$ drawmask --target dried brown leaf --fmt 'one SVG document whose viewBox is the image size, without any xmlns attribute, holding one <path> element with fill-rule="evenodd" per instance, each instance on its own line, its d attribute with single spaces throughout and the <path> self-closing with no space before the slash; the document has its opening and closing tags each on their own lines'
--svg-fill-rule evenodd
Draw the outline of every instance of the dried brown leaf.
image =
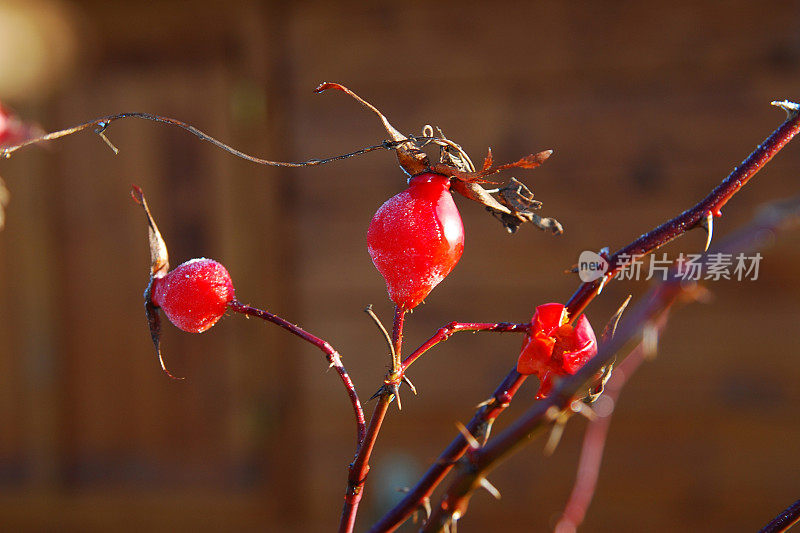
<svg viewBox="0 0 800 533">
<path fill-rule="evenodd" d="M 154 220 L 151 214 L 145 197 L 142 190 L 137 185 L 132 185 L 131 197 L 143 208 L 148 225 L 148 229 L 151 260 L 151 276 L 155 278 L 165 276 L 169 269 L 168 253 L 166 245 Z"/>
</svg>

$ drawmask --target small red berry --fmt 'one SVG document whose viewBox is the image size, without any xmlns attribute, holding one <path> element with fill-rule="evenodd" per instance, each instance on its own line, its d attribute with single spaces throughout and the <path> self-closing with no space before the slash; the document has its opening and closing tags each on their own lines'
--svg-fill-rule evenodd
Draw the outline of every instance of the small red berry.
<svg viewBox="0 0 800 533">
<path fill-rule="evenodd" d="M 460 215 L 451 195 L 449 178 L 440 174 L 426 173 L 411 178 L 408 189 L 387 200 L 378 210 L 370 222 L 367 234 L 368 250 L 374 264 L 385 279 L 390 297 L 395 304 L 406 310 L 416 307 L 452 270 L 462 255 L 464 244 L 464 231 Z"/>
<path fill-rule="evenodd" d="M 228 303 L 234 299 L 234 288 L 229 273 L 222 264 L 210 259 L 202 258 L 188 261 L 180 265 L 161 278 L 153 278 L 152 302 L 163 310 L 166 315 L 175 326 L 184 331 L 198 333 L 205 331 L 214 325 L 224 314 Z"/>
<path fill-rule="evenodd" d="M 590 359 L 597 353 L 597 341 L 591 325 L 585 315 L 581 315 L 573 325 L 569 324 L 569 319 L 566 308 L 562 304 L 548 303 L 537 307 L 531 322 L 531 328 L 524 342 L 517 364 L 517 372 L 526 375 L 535 374 L 540 380 L 540 387 L 537 393 L 537 399 L 546 398 L 553 386 L 554 377 L 575 373 Z"/>
</svg>

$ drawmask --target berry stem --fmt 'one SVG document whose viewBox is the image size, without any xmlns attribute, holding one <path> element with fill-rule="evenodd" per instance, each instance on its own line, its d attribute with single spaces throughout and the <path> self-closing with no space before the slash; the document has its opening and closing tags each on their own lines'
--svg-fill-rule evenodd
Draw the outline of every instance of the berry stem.
<svg viewBox="0 0 800 533">
<path fill-rule="evenodd" d="M 393 350 L 392 373 L 394 374 L 400 371 L 402 364 L 401 353 L 402 347 L 404 320 L 406 311 L 399 306 L 396 306 L 394 319 L 393 321 L 392 340 Z"/>
<path fill-rule="evenodd" d="M 522 324 L 505 322 L 499 323 L 469 323 L 451 322 L 437 331 L 433 336 L 405 358 L 400 366 L 401 373 L 405 373 L 409 366 L 421 356 L 436 345 L 446 340 L 455 333 L 464 331 L 481 332 L 517 332 L 526 333 L 529 329 L 530 324 L 526 323 Z"/>
<path fill-rule="evenodd" d="M 362 407 L 355 387 L 341 360 L 339 353 L 327 342 L 307 332 L 298 326 L 287 321 L 279 316 L 264 310 L 249 306 L 234 299 L 228 303 L 228 307 L 231 311 L 250 316 L 254 316 L 275 324 L 315 346 L 325 353 L 330 366 L 336 369 L 342 381 L 352 405 L 356 421 L 357 437 L 357 448 L 361 447 L 366 435 L 365 419 Z"/>
<path fill-rule="evenodd" d="M 640 237 L 614 254 L 609 261 L 609 270 L 605 277 L 595 281 L 581 284 L 565 305 L 571 318 L 577 317 L 597 295 L 603 280 L 611 277 L 620 269 L 619 258 L 624 253 L 645 255 L 689 230 L 698 227 L 698 223 L 708 211 L 717 212 L 757 172 L 800 131 L 800 116 L 795 106 L 775 104 L 787 111 L 788 118 L 763 141 L 756 149 L 698 204 Z M 469 447 L 463 436 L 457 435 L 412 490 L 392 509 L 370 529 L 370 533 L 392 531 L 415 512 L 431 494 Z M 466 426 L 467 430 L 475 436 L 481 428 L 488 426 L 508 405 L 526 378 L 518 373 L 515 366 L 496 389 L 491 400 L 480 408 Z M 536 406 L 555 401 L 559 395 L 555 393 L 548 401 L 537 402 Z M 587 366 L 600 357 L 600 352 Z"/>
<path fill-rule="evenodd" d="M 392 341 L 394 352 L 391 371 L 387 377 L 387 382 L 382 388 L 378 396 L 377 402 L 368 426 L 363 444 L 358 450 L 355 459 L 349 468 L 347 488 L 338 533 L 352 533 L 354 526 L 359 505 L 362 497 L 367 475 L 370 469 L 369 460 L 388 409 L 395 395 L 398 384 L 390 384 L 390 379 L 397 374 L 400 367 L 405 311 L 401 306 L 397 306 L 395 312 L 392 331 Z"/>
</svg>

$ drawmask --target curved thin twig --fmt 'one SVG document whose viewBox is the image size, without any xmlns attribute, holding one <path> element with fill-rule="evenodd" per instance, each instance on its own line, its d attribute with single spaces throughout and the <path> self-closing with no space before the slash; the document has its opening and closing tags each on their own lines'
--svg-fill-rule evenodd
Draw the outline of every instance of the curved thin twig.
<svg viewBox="0 0 800 533">
<path fill-rule="evenodd" d="M 179 120 L 172 118 L 144 112 L 126 112 L 101 117 L 72 127 L 52 132 L 29 139 L 21 143 L 0 149 L 0 157 L 8 158 L 17 151 L 28 146 L 65 137 L 91 128 L 117 153 L 118 149 L 108 140 L 105 133 L 107 128 L 115 121 L 128 118 L 134 118 L 152 121 L 181 128 L 191 133 L 200 139 L 209 143 L 239 158 L 261 165 L 293 168 L 320 165 L 368 153 L 377 150 L 392 149 L 409 140 L 417 140 L 419 137 L 411 137 L 402 141 L 388 141 L 343 154 L 325 158 L 315 158 L 300 162 L 288 162 L 268 160 L 247 154 L 217 139 L 195 127 Z"/>
<path fill-rule="evenodd" d="M 327 342 L 307 332 L 298 326 L 270 312 L 247 305 L 233 299 L 228 305 L 231 310 L 249 316 L 254 316 L 275 324 L 306 341 L 320 349 L 325 354 L 330 366 L 336 369 L 342 381 L 347 393 L 355 415 L 357 432 L 357 448 L 361 447 L 365 439 L 366 427 L 363 410 L 354 385 L 342 362 L 339 353 Z"/>
</svg>

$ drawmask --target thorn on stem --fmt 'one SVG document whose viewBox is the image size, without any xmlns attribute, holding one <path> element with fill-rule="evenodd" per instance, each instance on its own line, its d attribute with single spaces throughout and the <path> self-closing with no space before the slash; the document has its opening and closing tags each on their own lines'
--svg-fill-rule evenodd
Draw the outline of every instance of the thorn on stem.
<svg viewBox="0 0 800 533">
<path fill-rule="evenodd" d="M 387 389 L 386 390 L 386 385 L 382 385 L 367 401 L 371 401 L 377 398 L 386 393 Z"/>
<path fill-rule="evenodd" d="M 651 359 L 655 358 L 657 353 L 657 348 L 659 337 L 659 332 L 657 326 L 649 322 L 644 328 L 642 332 L 642 341 L 641 341 L 643 353 L 646 358 Z"/>
<path fill-rule="evenodd" d="M 117 156 L 119 154 L 119 150 L 110 140 L 106 135 L 105 131 L 110 122 L 102 121 L 97 124 L 97 127 L 94 131 Z"/>
<path fill-rule="evenodd" d="M 402 412 L 402 405 L 399 390 L 399 385 L 395 384 L 396 385 L 392 385 L 392 394 L 396 400 L 397 402 L 398 410 Z"/>
<path fill-rule="evenodd" d="M 487 479 L 482 477 L 479 482 L 481 487 L 483 488 L 497 500 L 501 500 L 501 495 L 498 489 L 491 484 Z"/>
<path fill-rule="evenodd" d="M 412 391 L 414 395 L 417 395 L 417 391 L 415 387 L 408 377 L 404 375 L 403 376 L 403 381 L 409 386 Z"/>
<path fill-rule="evenodd" d="M 467 442 L 471 449 L 476 450 L 481 448 L 481 444 L 469 431 L 461 422 L 456 422 L 456 426 L 459 432 L 464 438 Z"/>
<path fill-rule="evenodd" d="M 487 406 L 491 404 L 495 401 L 495 397 L 492 397 L 488 399 L 483 401 L 476 405 L 476 409 L 479 409 L 483 407 Z"/>
<path fill-rule="evenodd" d="M 622 315 L 627 307 L 633 296 L 629 294 L 611 318 L 605 327 L 601 335 L 601 339 L 605 342 L 612 340 Z"/>
<path fill-rule="evenodd" d="M 590 421 L 598 420 L 598 414 L 588 405 L 582 401 L 578 400 L 572 403 L 571 409 L 574 413 L 579 414 L 584 417 Z"/>
<path fill-rule="evenodd" d="M 706 231 L 707 235 L 706 244 L 705 242 L 704 252 L 707 252 L 710 246 L 712 240 L 713 232 L 713 222 L 714 214 L 710 211 L 706 213 L 705 218 L 701 221 L 700 226 Z"/>
<path fill-rule="evenodd" d="M 604 275 L 601 279 L 599 286 L 597 290 L 598 297 L 601 293 L 603 289 L 609 278 L 608 277 Z"/>
<path fill-rule="evenodd" d="M 549 457 L 554 453 L 563 435 L 564 429 L 566 425 L 566 422 L 569 418 L 569 413 L 565 412 L 561 412 L 553 425 L 550 435 L 543 451 L 544 455 Z"/>
</svg>

